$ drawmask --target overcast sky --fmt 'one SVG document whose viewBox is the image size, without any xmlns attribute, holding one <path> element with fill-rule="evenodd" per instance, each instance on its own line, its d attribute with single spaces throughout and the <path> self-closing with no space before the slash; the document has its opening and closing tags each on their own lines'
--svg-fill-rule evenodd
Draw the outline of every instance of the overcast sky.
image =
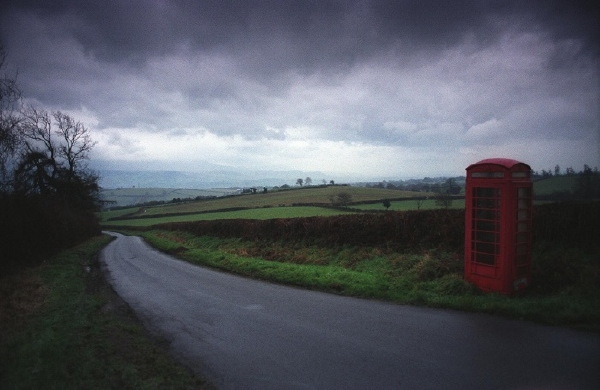
<svg viewBox="0 0 600 390">
<path fill-rule="evenodd" d="M 70 1 L 2 1 L 0 36 L 27 100 L 42 109 L 67 111 L 88 127 L 97 143 L 92 160 L 118 162 L 112 165 L 126 169 L 129 161 L 190 171 L 204 163 L 268 170 L 293 169 L 379 178 L 461 175 L 467 165 L 488 157 L 509 157 L 528 163 L 536 170 L 572 167 L 579 171 L 586 164 L 600 167 L 599 20 L 592 2 L 540 0 L 494 1 L 327 1 L 244 1 L 74 0 Z"/>
</svg>

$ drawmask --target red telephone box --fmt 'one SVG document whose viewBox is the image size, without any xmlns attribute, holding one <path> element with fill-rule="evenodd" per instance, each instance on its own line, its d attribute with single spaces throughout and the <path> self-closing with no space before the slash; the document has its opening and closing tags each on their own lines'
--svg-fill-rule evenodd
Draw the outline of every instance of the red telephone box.
<svg viewBox="0 0 600 390">
<path fill-rule="evenodd" d="M 520 292 L 530 284 L 531 268 L 532 204 L 532 184 L 530 176 L 531 169 L 529 165 L 511 159 L 495 158 L 480 161 L 467 167 L 465 211 L 465 279 L 482 290 L 510 295 Z"/>
</svg>

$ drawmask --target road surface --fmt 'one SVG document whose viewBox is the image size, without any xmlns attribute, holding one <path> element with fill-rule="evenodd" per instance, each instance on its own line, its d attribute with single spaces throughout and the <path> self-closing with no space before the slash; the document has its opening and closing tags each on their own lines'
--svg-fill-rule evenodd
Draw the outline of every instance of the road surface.
<svg viewBox="0 0 600 390">
<path fill-rule="evenodd" d="M 239 277 L 188 264 L 152 249 L 139 238 L 118 236 L 101 254 L 114 289 L 132 308 L 150 329 L 168 340 L 174 356 L 221 389 L 600 389 L 600 337 L 592 334 L 475 314 L 405 306 L 345 297 L 271 284 Z"/>
</svg>

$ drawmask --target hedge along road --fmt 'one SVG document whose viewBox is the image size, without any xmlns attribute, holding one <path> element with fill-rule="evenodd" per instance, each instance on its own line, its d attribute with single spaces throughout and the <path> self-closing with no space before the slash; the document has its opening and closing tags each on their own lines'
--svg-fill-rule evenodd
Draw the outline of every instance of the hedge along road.
<svg viewBox="0 0 600 390">
<path fill-rule="evenodd" d="M 115 289 L 152 331 L 169 340 L 173 355 L 220 389 L 562 389 L 600 389 L 600 337 L 592 334 L 475 314 L 390 304 L 382 302 L 351 298 L 271 284 L 244 278 L 192 265 L 154 250 L 138 237 L 129 237 L 111 233 L 117 237 L 101 254 L 109 272 L 109 279 Z"/>
</svg>

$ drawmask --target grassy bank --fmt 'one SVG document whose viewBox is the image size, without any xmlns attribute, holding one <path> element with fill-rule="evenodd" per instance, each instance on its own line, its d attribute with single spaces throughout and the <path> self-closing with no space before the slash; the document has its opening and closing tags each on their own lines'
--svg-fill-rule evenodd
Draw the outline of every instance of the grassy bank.
<svg viewBox="0 0 600 390">
<path fill-rule="evenodd" d="M 166 346 L 149 338 L 143 328 L 105 282 L 97 260 L 98 251 L 110 241 L 108 236 L 99 236 L 83 244 L 61 253 L 41 266 L 25 270 L 18 274 L 0 279 L 0 389 L 114 389 L 208 388 L 186 369 L 174 363 L 166 350 Z"/>
<path fill-rule="evenodd" d="M 148 242 L 160 249 L 192 262 L 255 278 L 352 296 L 381 299 L 401 303 L 479 312 L 600 332 L 600 289 L 597 285 L 599 252 L 573 248 L 567 250 L 550 245 L 538 245 L 534 258 L 534 276 L 561 278 L 561 267 L 568 264 L 572 280 L 555 286 L 556 280 L 538 284 L 521 297 L 512 298 L 494 294 L 482 294 L 463 281 L 462 255 L 436 250 L 425 250 L 414 252 L 400 252 L 382 247 L 352 247 L 348 246 L 328 247 L 300 243 L 260 242 L 197 236 L 182 232 L 153 230 L 141 233 Z M 558 265 L 553 270 L 548 264 Z"/>
</svg>

